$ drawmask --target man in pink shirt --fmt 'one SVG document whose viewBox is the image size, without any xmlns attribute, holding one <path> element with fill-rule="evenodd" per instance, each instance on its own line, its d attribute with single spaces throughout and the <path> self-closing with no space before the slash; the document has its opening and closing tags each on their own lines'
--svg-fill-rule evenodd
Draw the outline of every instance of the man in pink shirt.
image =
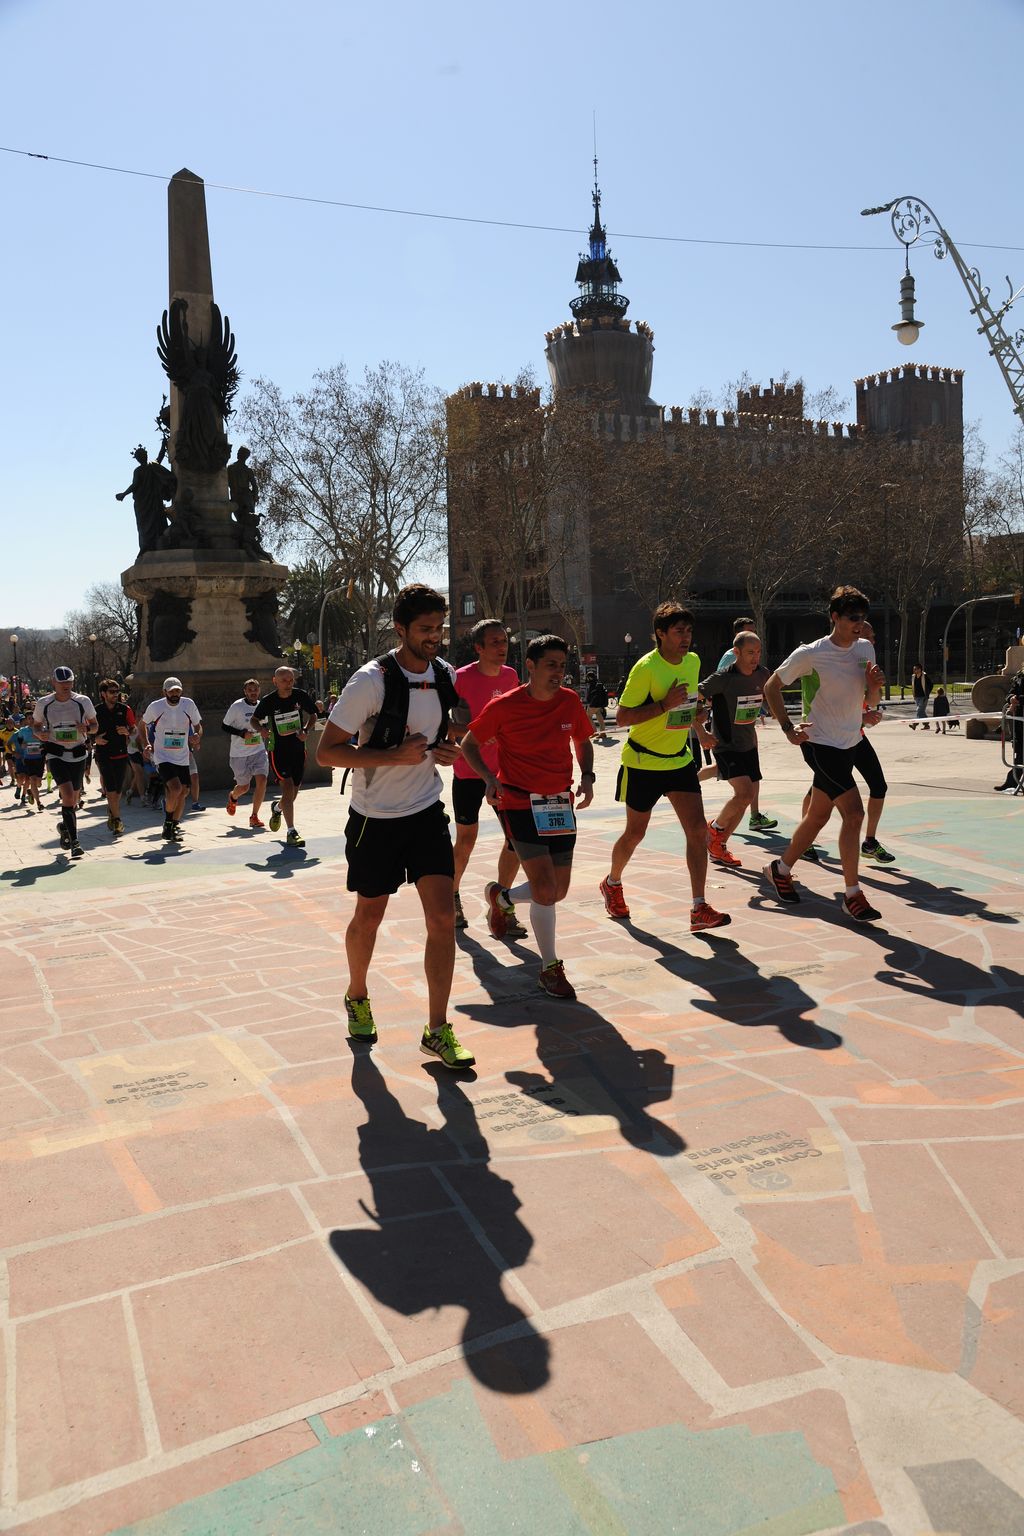
<svg viewBox="0 0 1024 1536">
<path fill-rule="evenodd" d="M 508 636 L 503 624 L 498 619 L 481 619 L 469 633 L 479 659 L 456 670 L 456 691 L 469 707 L 465 722 L 476 718 L 490 701 L 520 687 L 519 678 L 514 668 L 505 664 L 508 648 Z M 469 926 L 461 905 L 460 884 L 477 839 L 480 809 L 485 796 L 485 783 L 461 756 L 454 765 L 452 796 L 456 835 L 454 851 L 455 869 L 455 925 L 459 930 Z M 511 886 L 519 869 L 519 860 L 510 843 L 506 841 L 499 856 L 497 878 L 498 887 L 504 891 Z M 525 937 L 528 930 L 516 919 L 514 906 L 503 907 L 506 919 L 502 936 L 516 938 Z M 491 772 L 497 773 L 497 744 L 493 743 L 481 752 Z"/>
</svg>

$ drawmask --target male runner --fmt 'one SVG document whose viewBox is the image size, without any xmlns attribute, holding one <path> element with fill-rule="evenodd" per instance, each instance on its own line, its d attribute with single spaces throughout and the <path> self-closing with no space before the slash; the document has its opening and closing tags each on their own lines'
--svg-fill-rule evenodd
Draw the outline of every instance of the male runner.
<svg viewBox="0 0 1024 1536">
<path fill-rule="evenodd" d="M 708 857 L 707 836 L 698 772 L 689 744 L 689 735 L 700 708 L 697 695 L 700 660 L 691 650 L 693 615 L 674 600 L 661 603 L 652 616 L 655 648 L 635 663 L 619 700 L 617 723 L 630 728 L 622 750 L 615 798 L 626 805 L 626 827 L 612 849 L 610 873 L 599 885 L 609 917 L 626 918 L 630 916 L 622 888 L 622 872 L 646 834 L 653 808 L 662 796 L 666 796 L 684 831 L 691 892 L 690 928 L 692 933 L 727 925 L 731 917 L 712 908 L 704 898 Z"/>
<path fill-rule="evenodd" d="M 163 685 L 163 697 L 150 703 L 142 716 L 147 735 L 143 748 L 144 757 L 152 759 L 163 785 L 165 812 L 162 834 L 165 840 L 180 842 L 182 837 L 180 824 L 190 786 L 189 756 L 202 743 L 202 716 L 191 697 L 184 696 L 180 679 L 168 676 Z"/>
<path fill-rule="evenodd" d="M 96 710 L 98 729 L 94 742 L 94 756 L 99 773 L 101 787 L 106 797 L 108 806 L 107 828 L 115 837 L 126 830 L 120 816 L 120 797 L 123 789 L 128 761 L 129 746 L 136 724 L 134 712 L 126 703 L 121 702 L 120 687 L 115 679 L 106 678 L 99 684 L 100 699 Z"/>
<path fill-rule="evenodd" d="M 76 807 L 86 765 L 89 737 L 97 731 L 96 713 L 90 698 L 73 691 L 74 673 L 69 666 L 57 666 L 53 673 L 54 691 L 38 699 L 33 714 L 33 731 L 44 744 L 47 767 L 57 785 L 61 809 L 60 846 L 77 859 L 85 852 L 78 839 Z"/>
<path fill-rule="evenodd" d="M 44 748 L 29 722 L 19 724 L 10 740 L 10 747 L 14 754 L 15 774 L 22 805 L 31 813 L 33 801 L 37 811 L 41 811 L 41 786 L 44 764 Z"/>
<path fill-rule="evenodd" d="M 576 827 L 571 786 L 574 747 L 581 777 L 574 810 L 585 809 L 594 797 L 592 726 L 577 693 L 563 684 L 567 655 L 566 641 L 550 633 L 530 640 L 526 652 L 528 683 L 486 704 L 473 721 L 462 745 L 467 760 L 485 782 L 488 802 L 496 809 L 507 838 L 523 866 L 526 880 L 512 892 L 491 881 L 485 888 L 491 933 L 503 937 L 506 912 L 516 899 L 530 898 L 530 922 L 540 951 L 542 967 L 537 983 L 549 996 L 569 1001 L 577 997 L 556 952 L 556 904 L 565 898 L 570 884 Z M 482 754 L 493 741 L 497 745 L 498 773 L 493 772 Z"/>
<path fill-rule="evenodd" d="M 489 701 L 519 687 L 519 678 L 514 668 L 505 664 L 508 648 L 508 634 L 500 620 L 483 618 L 470 630 L 470 638 L 477 653 L 477 661 L 460 668 L 455 673 L 457 691 L 468 709 L 466 723 L 476 717 Z M 455 927 L 462 930 L 468 926 L 461 903 L 460 885 L 477 839 L 480 809 L 486 789 L 484 780 L 474 772 L 463 755 L 455 761 L 453 770 L 452 801 L 456 831 L 454 851 L 455 869 Z M 508 889 L 521 866 L 512 846 L 506 839 L 498 858 L 497 883 L 500 889 Z M 511 907 L 503 908 L 504 924 L 502 937 L 523 938 L 527 932 Z M 497 770 L 497 750 L 492 746 L 485 749 L 484 760 L 493 775 Z"/>
<path fill-rule="evenodd" d="M 754 630 L 742 630 L 734 636 L 733 663 L 726 669 L 717 671 L 699 685 L 702 695 L 711 702 L 715 741 L 714 752 L 720 776 L 729 783 L 733 796 L 707 825 L 708 856 L 717 864 L 738 869 L 741 861 L 727 849 L 727 840 L 752 802 L 754 789 L 761 779 L 756 727 L 762 704 L 764 684 L 769 676 L 768 670 L 761 665 L 761 642 Z"/>
<path fill-rule="evenodd" d="M 868 794 L 866 810 L 865 836 L 861 844 L 861 856 L 864 860 L 884 867 L 895 863 L 895 856 L 878 841 L 877 832 L 885 801 L 888 786 L 875 749 L 865 733 L 866 728 L 872 727 L 881 721 L 883 713 L 880 709 L 863 711 L 861 735 L 854 752 L 854 767 L 867 784 Z M 866 619 L 861 627 L 861 636 L 874 646 L 875 634 L 872 626 Z M 802 855 L 807 862 L 820 863 L 820 856 L 814 843 Z M 809 811 L 812 791 L 808 790 L 802 806 L 802 816 Z M 810 685 L 810 678 L 801 678 L 802 693 L 806 698 Z"/>
<path fill-rule="evenodd" d="M 752 831 L 772 831 L 778 827 L 778 820 L 760 813 L 759 804 L 760 781 L 753 781 L 748 824 L 748 829 Z M 716 671 L 720 673 L 727 671 L 736 661 L 735 637 L 742 632 L 755 633 L 755 620 L 751 617 L 741 616 L 733 620 L 734 644 L 725 651 L 718 664 Z M 702 773 L 701 778 L 707 777 L 706 773 Z"/>
<path fill-rule="evenodd" d="M 454 857 L 437 766 L 450 766 L 460 755 L 452 724 L 440 741 L 444 717 L 436 668 L 447 674 L 454 699 L 454 672 L 439 656 L 447 609 L 444 597 L 421 583 L 402 588 L 394 605 L 393 622 L 400 644 L 392 654 L 409 688 L 405 736 L 396 747 L 374 748 L 366 745 L 385 702 L 385 673 L 375 659 L 352 675 L 332 711 L 316 750 L 321 765 L 354 770 L 351 808 L 346 827 L 347 888 L 356 893 L 356 907 L 344 937 L 350 973 L 345 998 L 349 1037 L 371 1043 L 378 1037 L 368 992 L 368 973 L 379 927 L 391 896 L 405 883 L 415 884 L 427 927 L 424 960 L 428 997 L 428 1017 L 419 1049 L 454 1070 L 473 1067 L 476 1057 L 459 1043 L 447 1015 L 455 958 L 453 881 Z"/>
<path fill-rule="evenodd" d="M 253 805 L 249 820 L 249 827 L 257 831 L 265 826 L 259 815 L 265 792 L 269 768 L 268 756 L 261 731 L 252 721 L 259 699 L 259 681 L 250 677 L 243 685 L 243 695 L 230 705 L 223 719 L 222 728 L 229 736 L 229 762 L 235 782 L 227 797 L 226 812 L 232 818 L 236 813 L 237 802 L 245 796 L 253 784 Z"/>
<path fill-rule="evenodd" d="M 10 787 L 15 788 L 15 799 L 20 798 L 16 785 L 16 778 L 13 749 L 11 745 L 13 737 L 19 726 L 13 714 L 0 716 L 0 768 L 9 775 Z"/>
<path fill-rule="evenodd" d="M 288 828 L 286 845 L 303 848 L 305 841 L 294 827 L 294 804 L 304 776 L 306 737 L 316 718 L 315 701 L 306 691 L 296 688 L 294 670 L 283 664 L 274 671 L 275 690 L 260 699 L 250 719 L 256 724 L 269 751 L 270 763 L 280 783 L 280 798 L 271 800 L 270 831 L 280 830 L 282 815 Z"/>
<path fill-rule="evenodd" d="M 831 634 L 796 649 L 765 682 L 764 694 L 774 716 L 792 743 L 799 746 L 813 773 L 811 803 L 781 859 L 772 860 L 764 872 L 782 903 L 799 904 L 792 873 L 795 864 L 837 808 L 842 819 L 839 848 L 845 883 L 843 910 L 857 922 L 876 921 L 881 914 L 868 903 L 859 886 L 860 833 L 863 820 L 862 800 L 852 778 L 865 700 L 870 711 L 878 707 L 885 676 L 876 664 L 873 646 L 861 635 L 869 601 L 855 586 L 840 586 L 830 598 Z M 805 720 L 798 729 L 788 717 L 782 687 L 800 678 L 810 678 L 810 685 L 805 691 Z"/>
</svg>

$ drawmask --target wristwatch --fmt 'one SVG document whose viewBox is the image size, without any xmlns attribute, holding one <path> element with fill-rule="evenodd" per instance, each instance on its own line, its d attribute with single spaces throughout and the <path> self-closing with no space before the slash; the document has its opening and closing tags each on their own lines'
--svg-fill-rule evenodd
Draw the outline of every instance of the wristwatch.
<svg viewBox="0 0 1024 1536">
<path fill-rule="evenodd" d="M 596 775 L 592 772 L 588 773 L 580 773 L 581 782 L 588 780 L 591 782 L 596 782 Z"/>
<path fill-rule="evenodd" d="M 794 733 L 796 728 L 792 720 L 788 716 L 785 721 L 781 723 L 781 727 L 787 735 Z"/>
</svg>

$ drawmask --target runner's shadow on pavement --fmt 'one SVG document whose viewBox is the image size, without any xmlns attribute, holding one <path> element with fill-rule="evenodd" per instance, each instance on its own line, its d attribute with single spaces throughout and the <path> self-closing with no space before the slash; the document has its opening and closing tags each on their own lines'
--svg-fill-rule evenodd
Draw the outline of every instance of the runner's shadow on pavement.
<svg viewBox="0 0 1024 1536">
<path fill-rule="evenodd" d="M 983 968 L 946 950 L 938 950 L 888 933 L 875 925 L 865 924 L 860 926 L 863 936 L 888 951 L 886 957 L 891 969 L 881 969 L 876 973 L 878 980 L 911 995 L 952 1005 L 969 1006 L 1003 1006 L 1024 1019 L 1024 975 L 1001 964 Z"/>
<path fill-rule="evenodd" d="M 985 903 L 956 887 L 941 887 L 890 866 L 884 866 L 884 878 L 878 878 L 872 865 L 872 873 L 869 877 L 863 867 L 860 872 L 861 881 L 881 892 L 891 892 L 911 908 L 953 917 L 976 916 L 984 921 L 1004 925 L 1018 924 L 1018 919 L 1007 913 L 995 912 Z"/>
<path fill-rule="evenodd" d="M 474 1109 L 457 1082 L 443 1075 L 435 1079 L 445 1128 L 439 1131 L 411 1118 L 390 1090 L 370 1050 L 353 1045 L 353 1086 L 368 1115 L 358 1131 L 360 1163 L 371 1185 L 374 1210 L 363 1208 L 377 1227 L 336 1229 L 329 1234 L 330 1247 L 343 1266 L 382 1306 L 408 1317 L 453 1306 L 466 1311 L 462 1340 L 467 1368 L 490 1391 L 518 1395 L 539 1390 L 550 1378 L 549 1347 L 520 1307 L 504 1295 L 501 1275 L 524 1265 L 533 1247 L 533 1237 L 520 1218 L 521 1204 L 511 1183 L 491 1169 L 487 1144 L 479 1132 Z M 481 1347 L 475 1341 L 502 1336 Z"/>
<path fill-rule="evenodd" d="M 791 977 L 784 975 L 765 976 L 745 954 L 735 939 L 725 937 L 720 930 L 713 930 L 718 940 L 711 955 L 694 963 L 691 956 L 629 922 L 623 924 L 638 940 L 661 955 L 657 963 L 680 978 L 697 981 L 703 990 L 713 993 L 710 999 L 692 999 L 692 1008 L 718 1017 L 724 1022 L 747 1028 L 773 1026 L 789 1043 L 806 1049 L 829 1050 L 843 1046 L 842 1036 L 815 1023 L 811 1016 L 818 1005 Z"/>
<path fill-rule="evenodd" d="M 472 940 L 464 946 L 470 951 L 478 980 L 494 1001 L 490 1004 L 460 1007 L 460 1013 L 495 1028 L 535 1027 L 537 1058 L 546 1073 L 506 1072 L 507 1081 L 528 1095 L 552 1103 L 552 1095 L 563 1091 L 591 1105 L 595 1114 L 609 1114 L 618 1121 L 621 1136 L 629 1144 L 657 1157 L 673 1157 L 686 1149 L 686 1143 L 675 1130 L 647 1112 L 647 1105 L 671 1100 L 675 1070 L 662 1051 L 652 1048 L 635 1049 L 606 1017 L 584 1003 L 548 999 L 536 988 L 532 969 L 539 964 L 534 953 L 528 959 L 529 992 L 525 992 L 525 979 L 518 970 L 502 966 Z M 597 1089 L 596 1095 L 588 1099 L 588 1089 Z"/>
<path fill-rule="evenodd" d="M 60 858 L 55 856 L 55 862 L 36 866 L 26 866 L 19 869 L 11 869 L 0 872 L 0 882 L 7 884 L 13 889 L 33 886 L 40 879 L 65 873 L 75 866 L 69 858 Z"/>
<path fill-rule="evenodd" d="M 258 873 L 269 875 L 273 878 L 282 879 L 292 878 L 298 870 L 314 868 L 322 861 L 317 857 L 308 856 L 305 849 L 297 849 L 283 849 L 278 853 L 269 855 L 263 863 L 247 862 L 245 867 Z"/>
</svg>

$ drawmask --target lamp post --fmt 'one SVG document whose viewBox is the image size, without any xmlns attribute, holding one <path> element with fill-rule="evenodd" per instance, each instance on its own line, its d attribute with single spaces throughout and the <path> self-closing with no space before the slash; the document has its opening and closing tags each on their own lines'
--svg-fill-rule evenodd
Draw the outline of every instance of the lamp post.
<svg viewBox="0 0 1024 1536">
<path fill-rule="evenodd" d="M 318 676 L 318 697 L 324 697 L 325 670 L 323 663 L 323 636 L 324 616 L 327 603 L 331 597 L 345 591 L 350 599 L 352 592 L 352 581 L 350 580 L 346 587 L 339 587 L 328 590 L 324 595 L 321 603 L 318 624 L 318 646 L 321 657 L 321 664 Z"/>
<path fill-rule="evenodd" d="M 95 633 L 91 633 L 88 637 L 91 647 L 91 673 L 92 693 L 95 695 L 98 680 L 96 664 L 96 649 L 97 637 Z"/>
<path fill-rule="evenodd" d="M 12 665 L 11 688 L 12 707 L 16 710 L 20 702 L 20 682 L 18 675 L 17 647 L 19 638 L 16 633 L 12 633 L 9 638 L 12 650 Z"/>
<path fill-rule="evenodd" d="M 630 668 L 631 648 L 633 636 L 627 632 L 624 636 L 624 641 L 626 648 L 626 672 L 628 676 Z"/>
<path fill-rule="evenodd" d="M 1024 328 L 1009 336 L 1002 325 L 1003 318 L 1024 291 L 1023 287 L 1015 291 L 1007 276 L 1008 296 L 998 309 L 994 309 L 989 298 L 989 288 L 983 284 L 978 269 L 968 267 L 953 241 L 929 205 L 916 197 L 900 197 L 884 205 L 862 210 L 862 217 L 888 213 L 896 239 L 903 245 L 906 257 L 905 273 L 901 283 L 901 320 L 892 327 L 902 345 L 913 345 L 923 325 L 914 316 L 914 281 L 909 268 L 909 248 L 916 243 L 931 245 L 936 258 L 944 259 L 948 254 L 971 300 L 971 312 L 979 322 L 977 332 L 985 337 L 1011 395 L 1014 412 L 1024 421 Z"/>
<path fill-rule="evenodd" d="M 900 488 L 897 482 L 881 482 L 879 488 L 883 493 L 883 561 L 885 586 L 884 591 L 884 638 L 883 665 L 885 673 L 885 697 L 887 701 L 891 699 L 891 605 L 889 549 L 889 491 Z"/>
</svg>

